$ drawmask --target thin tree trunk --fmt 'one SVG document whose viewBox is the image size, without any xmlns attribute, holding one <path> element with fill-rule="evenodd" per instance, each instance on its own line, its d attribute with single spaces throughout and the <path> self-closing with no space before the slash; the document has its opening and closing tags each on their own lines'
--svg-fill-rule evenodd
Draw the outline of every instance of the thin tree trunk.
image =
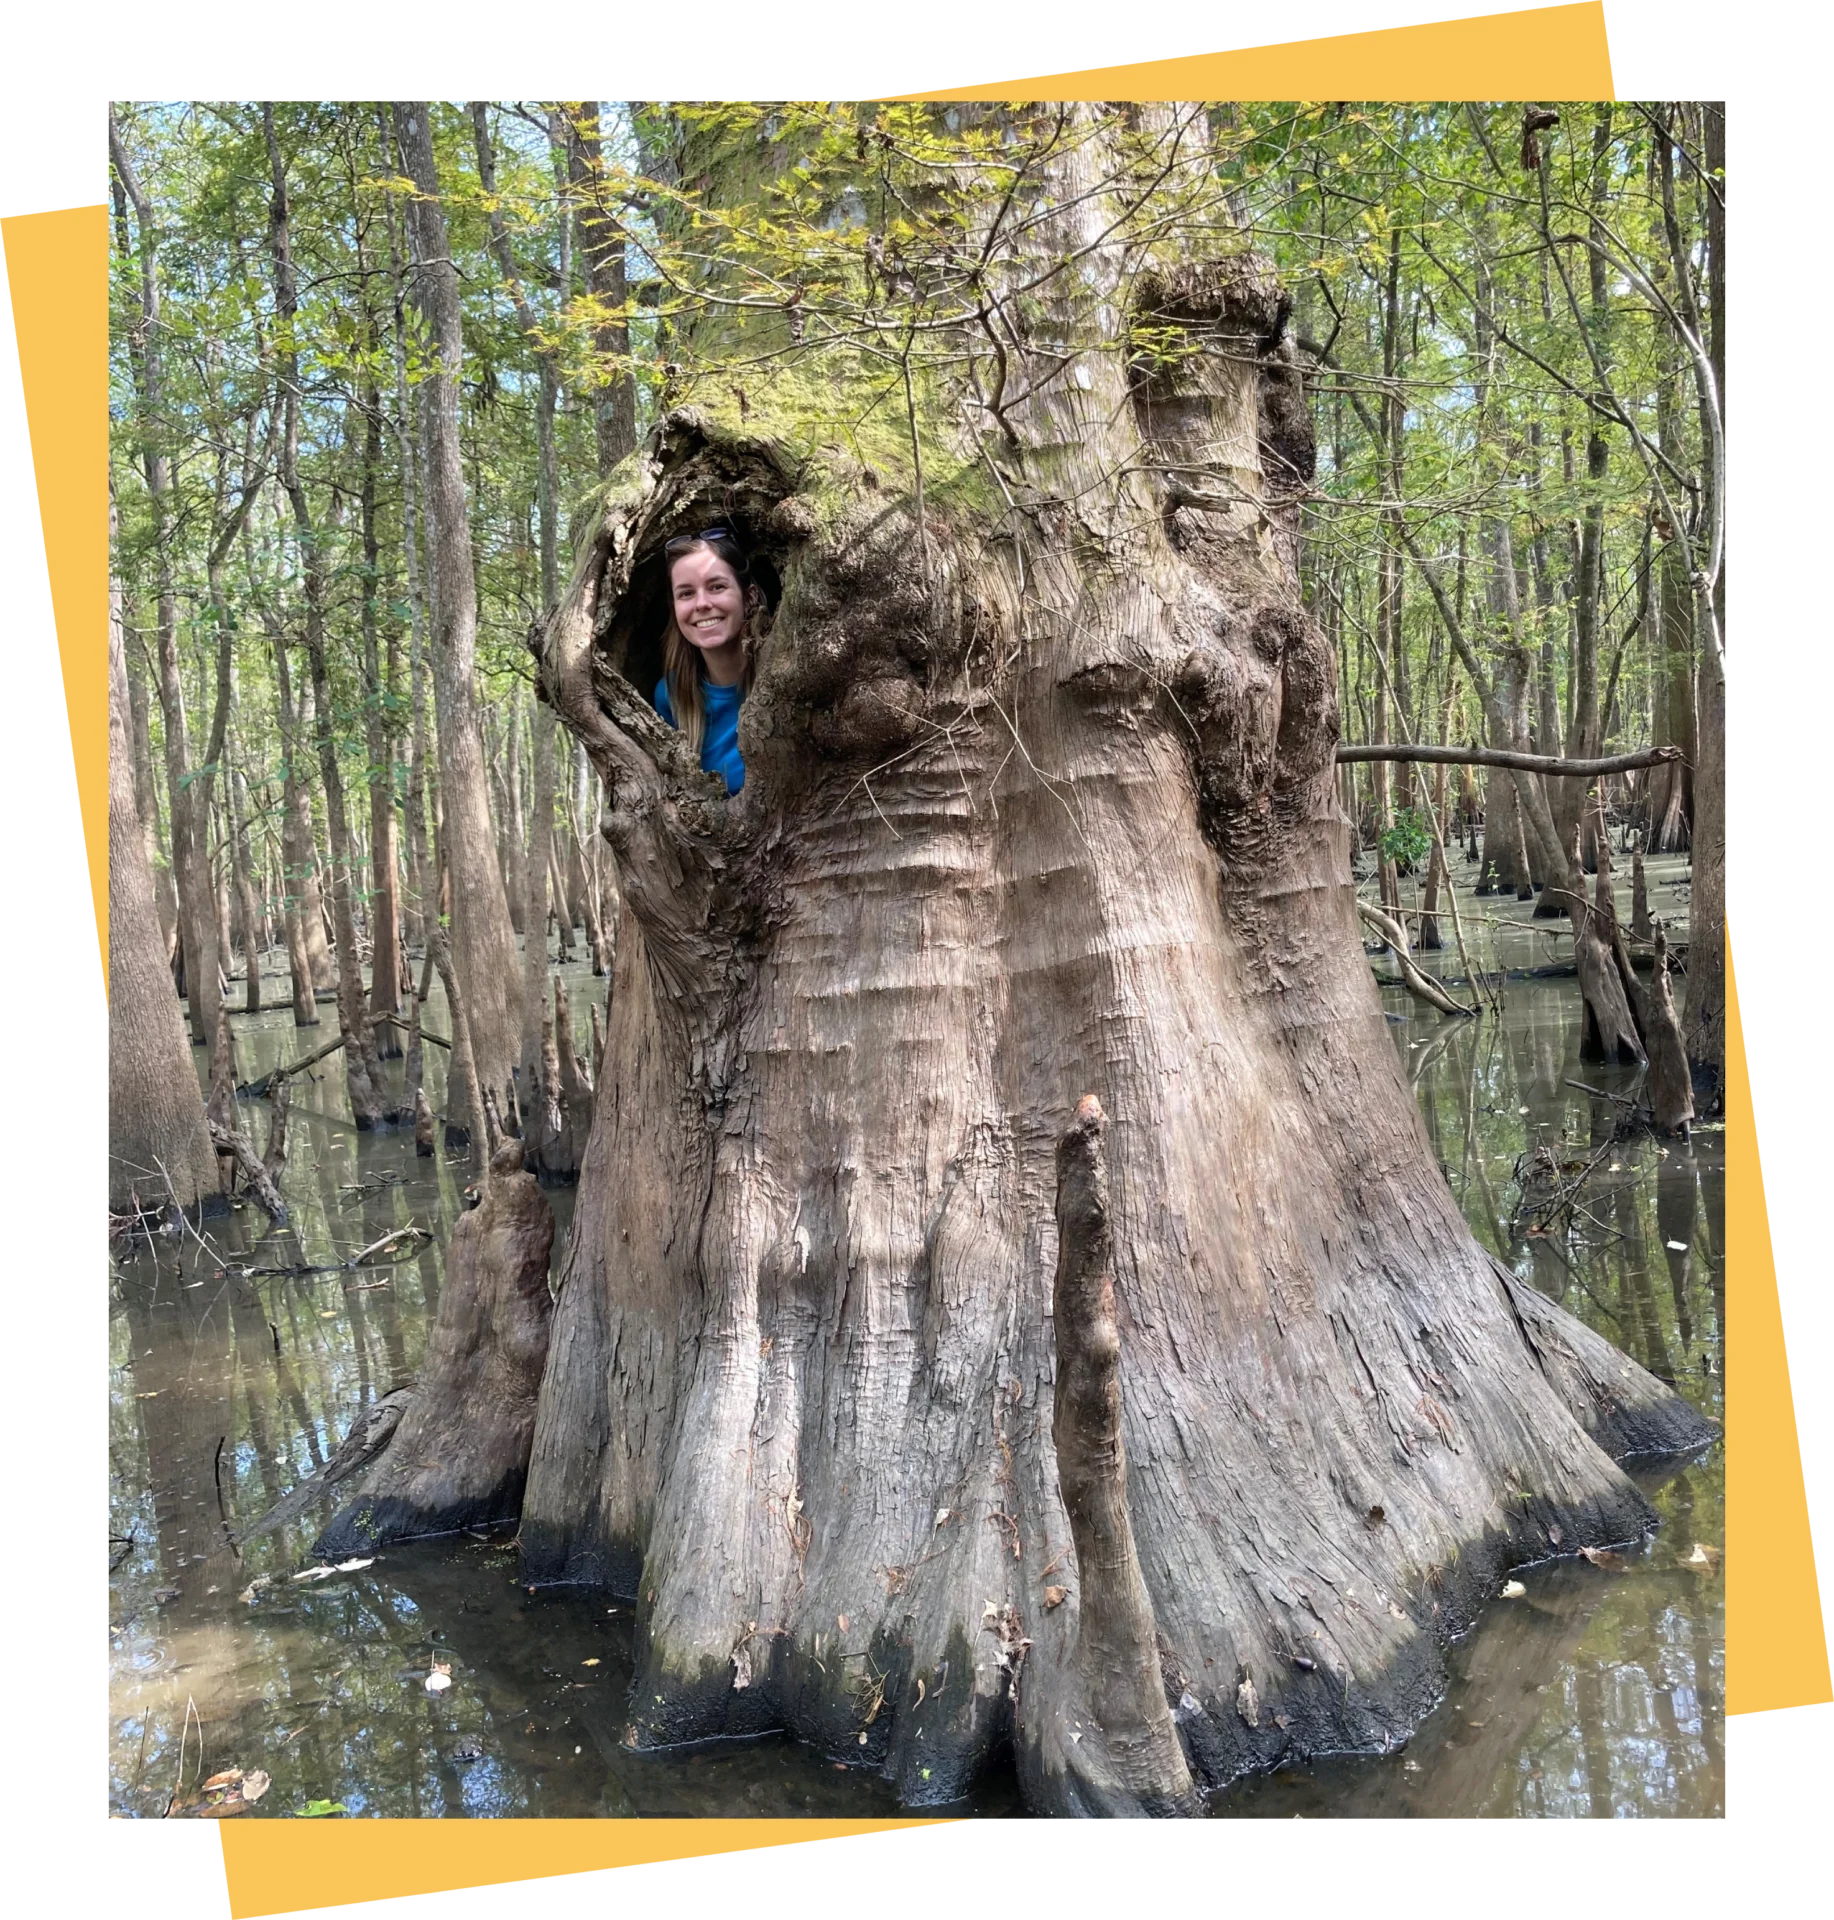
<svg viewBox="0 0 1834 1920">
<path fill-rule="evenodd" d="M 547 926 L 555 796 L 555 714 L 546 699 L 535 702 L 532 724 L 532 753 L 529 771 L 526 840 L 521 843 L 523 880 L 522 929 L 524 942 L 521 1017 L 520 1085 L 532 1095 L 538 1072 L 547 969 Z M 540 381 L 536 402 L 537 510 L 543 615 L 551 616 L 560 599 L 558 498 L 559 478 L 554 428 L 559 381 L 552 349 L 544 346 L 541 327 L 517 272 L 507 228 L 499 205 L 489 215 L 493 250 L 522 327 L 535 353 Z M 480 180 L 487 197 L 495 196 L 494 154 L 485 103 L 471 103 Z M 564 295 L 569 281 L 569 224 L 564 213 L 559 224 L 559 283 Z M 562 931 L 561 951 L 564 958 L 571 944 Z"/>
<path fill-rule="evenodd" d="M 279 476 L 292 508 L 304 580 L 304 635 L 314 700 L 316 742 L 331 843 L 331 890 L 337 948 L 337 996 L 347 1088 L 355 1127 L 367 1131 L 388 1117 L 374 1032 L 365 1003 L 353 899 L 352 846 L 335 731 L 324 616 L 326 586 L 322 543 L 298 469 L 298 378 L 296 353 L 289 344 L 279 355 L 284 409 Z M 274 127 L 271 103 L 263 103 L 263 123 L 271 172 L 270 237 L 278 316 L 290 334 L 296 310 L 285 166 Z"/>
<path fill-rule="evenodd" d="M 393 769 L 392 676 L 384 673 L 378 626 L 380 556 L 376 519 L 376 496 L 381 460 L 381 396 L 373 384 L 365 384 L 361 402 L 364 421 L 362 486 L 360 500 L 363 565 L 362 633 L 371 862 L 370 897 L 371 961 L 370 1012 L 392 1016 L 400 1014 L 402 957 L 400 940 L 399 863 Z M 401 1048 L 389 1024 L 378 1031 L 378 1055 L 398 1057 Z"/>
<path fill-rule="evenodd" d="M 578 249 L 589 291 L 607 316 L 594 329 L 593 343 L 601 361 L 595 377 L 594 418 L 599 475 L 608 475 L 636 446 L 635 388 L 629 365 L 629 328 L 620 316 L 628 294 L 624 234 L 607 197 L 602 160 L 599 102 L 568 102 L 561 111 L 579 239 Z"/>
<path fill-rule="evenodd" d="M 144 648 L 131 636 L 126 651 L 132 730 L 135 794 L 153 882 L 155 906 L 169 963 L 176 955 L 178 932 L 178 909 L 172 873 L 162 848 L 158 788 L 152 756 L 149 699 L 142 661 Z M 123 591 L 124 630 L 132 604 Z"/>
<path fill-rule="evenodd" d="M 429 462 L 427 499 L 432 521 L 436 565 L 434 675 L 438 720 L 443 858 L 452 883 L 451 962 L 466 998 L 475 1063 L 482 1085 L 507 1089 L 520 1052 L 520 968 L 507 903 L 495 857 L 474 681 L 477 611 L 459 429 L 459 382 L 463 353 L 458 283 L 447 238 L 427 102 L 396 102 L 393 109 L 396 136 L 419 196 L 410 203 L 419 298 L 437 353 L 436 365 L 421 385 Z"/>
<path fill-rule="evenodd" d="M 1688 972 L 1685 1018 L 1688 1062 L 1703 1091 L 1703 1111 L 1716 1114 L 1723 1109 L 1725 1057 L 1725 689 L 1722 639 L 1725 630 L 1726 588 L 1723 562 L 1704 593 L 1697 591 L 1697 632 L 1702 633 Z M 1700 395 L 1704 434 L 1711 445 L 1725 416 L 1725 332 L 1724 105 L 1710 101 L 1704 111 L 1708 188 L 1708 352 L 1716 393 Z M 1711 461 L 1704 509 L 1708 531 L 1723 523 L 1724 505 Z"/>
<path fill-rule="evenodd" d="M 225 790 L 231 817 L 232 868 L 244 928 L 246 993 L 244 1011 L 251 1014 L 261 1011 L 261 962 L 266 944 L 266 916 L 254 882 L 254 868 L 247 821 L 248 811 L 247 783 L 238 756 L 231 749 L 235 765 L 226 768 Z"/>
<path fill-rule="evenodd" d="M 300 849 L 300 917 L 314 992 L 324 996 L 336 986 L 336 972 L 330 954 L 330 918 L 325 905 L 325 889 L 318 879 L 325 870 L 325 857 L 319 846 L 319 820 L 313 801 L 313 741 L 320 735 L 310 669 L 294 689 L 294 734 L 289 749 L 298 756 L 298 773 L 294 782 L 294 838 Z"/>
<path fill-rule="evenodd" d="M 217 1031 L 219 957 L 203 827 L 198 810 L 178 649 L 177 592 L 172 549 L 172 476 L 165 438 L 161 304 L 155 220 L 111 111 L 109 121 L 111 155 L 118 190 L 133 207 L 139 240 L 140 324 L 130 341 L 130 359 L 136 375 L 141 452 L 154 522 L 157 578 L 157 653 L 159 694 L 162 707 L 173 869 L 179 907 L 193 1045 L 210 1046 Z"/>
<path fill-rule="evenodd" d="M 282 763 L 282 890 L 283 922 L 289 958 L 295 1025 L 301 1027 L 318 1024 L 316 993 L 318 971 L 314 962 L 313 931 L 322 943 L 322 918 L 314 870 L 309 816 L 299 774 L 303 749 L 302 734 L 292 694 L 286 639 L 277 620 L 268 626 L 274 661 Z"/>
<path fill-rule="evenodd" d="M 429 919 L 435 915 L 436 869 L 427 834 L 427 771 L 433 760 L 427 706 L 425 663 L 426 631 L 424 577 L 421 561 L 422 521 L 421 437 L 416 427 L 407 374 L 407 301 L 393 200 L 386 207 L 394 313 L 390 337 L 402 491 L 402 541 L 409 619 L 410 744 L 405 803 L 410 894 L 408 916 L 410 939 L 425 948 Z M 385 149 L 389 143 L 387 113 L 378 110 Z"/>
</svg>

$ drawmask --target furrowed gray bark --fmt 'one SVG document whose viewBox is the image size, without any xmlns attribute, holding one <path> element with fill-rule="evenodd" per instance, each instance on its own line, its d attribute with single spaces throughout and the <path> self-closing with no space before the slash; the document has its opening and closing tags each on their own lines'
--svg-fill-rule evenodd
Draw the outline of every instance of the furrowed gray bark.
<svg viewBox="0 0 1834 1920">
<path fill-rule="evenodd" d="M 1084 1096 L 1057 1148 L 1057 1266 L 1052 1300 L 1056 1366 L 1052 1432 L 1063 1502 L 1072 1533 L 1079 1619 L 1072 1665 L 1087 1697 L 1087 1719 L 1079 1719 L 1073 1705 L 1061 1709 L 1056 1732 L 1059 1763 L 1067 1774 L 1066 1798 L 1089 1803 L 1077 1810 L 1113 1814 L 1176 1814 L 1197 1812 L 1197 1799 L 1167 1701 L 1152 1602 L 1143 1579 L 1128 1511 L 1126 1460 L 1104 1143 L 1106 1120 L 1095 1096 Z"/>
</svg>

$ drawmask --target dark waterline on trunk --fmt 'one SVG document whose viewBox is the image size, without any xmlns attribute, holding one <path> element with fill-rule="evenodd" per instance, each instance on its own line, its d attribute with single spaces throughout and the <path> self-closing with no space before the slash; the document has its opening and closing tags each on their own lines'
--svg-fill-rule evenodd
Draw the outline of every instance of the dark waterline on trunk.
<svg viewBox="0 0 1834 1920">
<path fill-rule="evenodd" d="M 663 1753 L 626 1751 L 632 1609 L 614 1595 L 520 1587 L 508 1534 L 416 1543 L 321 1582 L 293 1583 L 329 1506 L 235 1554 L 224 1522 L 245 1526 L 325 1459 L 358 1412 L 419 1366 L 450 1227 L 464 1203 L 465 1168 L 415 1157 L 412 1128 L 362 1135 L 351 1124 L 337 1057 L 295 1081 L 287 1194 L 294 1226 L 275 1234 L 252 1206 L 191 1236 L 116 1258 L 111 1359 L 111 1811 L 150 1817 L 224 1767 L 266 1770 L 274 1784 L 255 1812 L 290 1815 L 315 1798 L 373 1815 L 886 1817 L 899 1811 L 888 1784 L 833 1756 L 778 1738 Z M 1561 1559 L 1522 1573 L 1523 1597 L 1496 1601 L 1452 1655 L 1448 1696 L 1402 1751 L 1282 1770 L 1216 1796 L 1220 1816 L 1713 1815 L 1723 1811 L 1723 1597 L 1718 1577 L 1680 1566 L 1695 1541 L 1722 1544 L 1723 1453 L 1643 1482 L 1664 1526 L 1617 1571 Z M 1691 1145 L 1611 1137 L 1638 1073 L 1579 1061 L 1579 994 L 1570 979 L 1511 984 L 1501 1020 L 1445 1021 L 1394 992 L 1384 998 L 1433 1148 L 1479 1238 L 1712 1417 L 1722 1416 L 1724 1134 L 1698 1130 Z M 310 1050 L 284 1010 L 235 1021 L 245 1080 Z M 311 1274 L 242 1274 L 236 1269 L 333 1264 L 409 1223 L 430 1228 L 434 1242 L 399 1264 Z M 989 1816 L 1022 1812 L 1011 1774 L 995 1773 L 959 1811 Z M 564 968 L 580 1028 L 604 983 Z M 557 1188 L 558 1273 L 574 1196 Z M 428 1094 L 441 1104 L 445 1057 L 429 1047 Z M 451 1688 L 427 1692 L 433 1660 L 450 1665 Z M 1562 1190 L 1595 1161 L 1572 1211 Z M 437 993 L 427 1023 L 446 1031 Z"/>
</svg>

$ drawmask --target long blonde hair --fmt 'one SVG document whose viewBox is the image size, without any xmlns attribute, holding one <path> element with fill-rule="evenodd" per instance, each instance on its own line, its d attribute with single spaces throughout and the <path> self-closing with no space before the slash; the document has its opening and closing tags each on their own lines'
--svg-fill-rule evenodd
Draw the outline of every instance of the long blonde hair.
<svg viewBox="0 0 1834 1920">
<path fill-rule="evenodd" d="M 743 652 L 742 692 L 749 693 L 755 675 L 756 649 L 765 602 L 763 594 L 754 581 L 749 560 L 730 533 L 720 530 L 697 536 L 676 547 L 672 542 L 666 554 L 665 576 L 670 584 L 670 614 L 664 638 L 664 678 L 675 723 L 698 760 L 705 734 L 705 670 L 702 654 L 681 635 L 673 610 L 672 571 L 675 563 L 698 549 L 707 549 L 729 566 L 742 592 L 746 616 L 740 635 Z"/>
</svg>

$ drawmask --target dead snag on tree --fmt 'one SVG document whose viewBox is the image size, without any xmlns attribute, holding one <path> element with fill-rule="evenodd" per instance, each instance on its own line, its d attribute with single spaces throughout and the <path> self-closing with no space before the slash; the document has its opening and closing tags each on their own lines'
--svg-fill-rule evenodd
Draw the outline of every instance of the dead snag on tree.
<svg viewBox="0 0 1834 1920">
<path fill-rule="evenodd" d="M 554 1030 L 560 1080 L 560 1096 L 565 1116 L 568 1170 L 577 1173 L 592 1128 L 595 1096 L 594 1075 L 586 1060 L 576 1051 L 569 999 L 564 982 L 557 977 L 554 983 Z"/>
<path fill-rule="evenodd" d="M 415 1398 L 388 1449 L 373 1460 L 314 1549 L 332 1558 L 370 1550 L 383 1543 L 513 1520 L 520 1511 L 553 1307 L 547 1282 L 555 1219 L 533 1175 L 523 1170 L 521 1141 L 505 1136 L 493 1156 L 480 1204 L 460 1217 L 449 1242 L 445 1279 Z"/>
<path fill-rule="evenodd" d="M 219 1005 L 213 1058 L 215 1063 L 212 1090 L 206 1109 L 206 1122 L 220 1164 L 228 1163 L 241 1172 L 251 1192 L 276 1226 L 285 1224 L 289 1216 L 272 1174 L 256 1152 L 246 1130 L 240 1124 L 235 1110 L 234 1057 L 227 1005 Z M 284 1161 L 284 1118 L 283 1114 L 281 1156 Z M 233 1172 L 225 1184 L 233 1189 Z"/>
<path fill-rule="evenodd" d="M 1692 1080 L 1668 976 L 1668 948 L 1666 932 L 1658 923 L 1654 933 L 1655 967 L 1647 1000 L 1648 1086 L 1655 1123 L 1660 1130 L 1685 1136 L 1694 1115 Z"/>
<path fill-rule="evenodd" d="M 1188 1815 L 1199 1811 L 1197 1796 L 1165 1695 L 1153 1607 L 1140 1568 L 1129 1515 L 1104 1145 L 1105 1117 L 1095 1095 L 1085 1095 L 1056 1150 L 1058 1254 L 1053 1296 L 1056 1372 L 1052 1431 L 1062 1496 L 1071 1527 L 1077 1563 L 1079 1620 L 1074 1658 L 1090 1720 L 1079 1726 L 1076 1704 L 1066 1706 L 1059 1758 L 1071 1777 L 1070 1793 L 1091 1803 L 1083 1810 L 1095 1814 Z"/>
<path fill-rule="evenodd" d="M 1647 883 L 1642 848 L 1640 844 L 1632 850 L 1633 893 L 1631 935 L 1637 942 L 1646 944 L 1652 940 L 1653 928 L 1648 904 Z"/>
<path fill-rule="evenodd" d="M 1574 933 L 1576 966 L 1585 1009 L 1582 1055 L 1589 1058 L 1645 1063 L 1647 1055 L 1630 993 L 1633 980 L 1626 957 L 1620 962 L 1622 938 L 1617 926 L 1608 856 L 1602 851 L 1592 902 L 1588 906 L 1580 857 L 1581 822 L 1576 822 L 1568 854 L 1567 900 Z"/>
<path fill-rule="evenodd" d="M 277 1186 L 287 1158 L 287 1133 L 290 1104 L 290 1078 L 277 1071 L 270 1078 L 268 1089 L 270 1108 L 267 1142 L 261 1161 L 269 1179 Z"/>
<path fill-rule="evenodd" d="M 453 1031 L 447 1091 L 445 1141 L 448 1148 L 470 1147 L 473 1163 L 487 1168 L 485 1109 L 478 1082 L 466 1002 L 458 984 L 447 937 L 442 927 L 430 928 L 427 947 L 446 989 Z"/>
</svg>

